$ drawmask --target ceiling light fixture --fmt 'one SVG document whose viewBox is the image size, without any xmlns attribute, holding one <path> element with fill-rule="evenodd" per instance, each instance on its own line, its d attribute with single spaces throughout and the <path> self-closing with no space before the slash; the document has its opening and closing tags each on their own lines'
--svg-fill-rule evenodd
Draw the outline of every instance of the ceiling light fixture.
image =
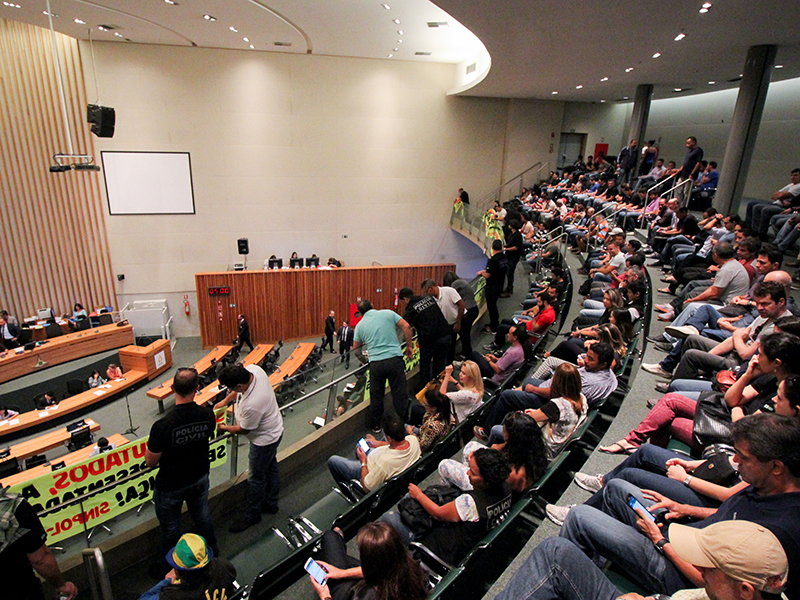
<svg viewBox="0 0 800 600">
<path fill-rule="evenodd" d="M 204 14 L 203 17 L 205 20 L 212 21 L 216 21 L 216 18 L 211 15 L 207 14 Z"/>
<path fill-rule="evenodd" d="M 558 93 L 558 91 L 552 91 L 551 94 L 553 95 L 557 95 Z"/>
<path fill-rule="evenodd" d="M 623 99 L 624 100 L 630 99 L 629 98 L 628 96 L 624 96 Z"/>
<path fill-rule="evenodd" d="M 244 37 L 243 40 L 245 42 L 249 43 L 250 41 L 248 37 Z"/>
<path fill-rule="evenodd" d="M 604 103 L 607 101 L 603 100 L 600 100 L 600 103 Z"/>
<path fill-rule="evenodd" d="M 46 11 L 42 11 L 42 14 L 49 17 L 57 18 L 58 16 L 57 14 L 49 12 L 45 10 Z"/>
<path fill-rule="evenodd" d="M 583 85 L 580 85 L 576 86 L 576 89 L 582 89 L 583 87 Z"/>
<path fill-rule="evenodd" d="M 75 23 L 84 25 L 86 22 L 80 19 L 76 18 L 74 20 Z M 8 4 L 6 3 L 4 2 L 4 4 Z"/>
<path fill-rule="evenodd" d="M 673 92 L 679 92 L 683 91 L 682 88 L 674 88 Z"/>
<path fill-rule="evenodd" d="M 608 77 L 604 77 L 599 81 L 603 82 L 608 81 L 609 78 Z"/>
<path fill-rule="evenodd" d="M 114 35 L 121 38 L 124 36 L 118 32 L 115 32 Z"/>
<path fill-rule="evenodd" d="M 230 29 L 229 30 L 235 33 L 238 33 L 238 30 L 232 26 L 228 28 Z"/>
<path fill-rule="evenodd" d="M 704 14 L 709 12 L 708 8 L 701 8 L 700 10 L 699 8 L 699 13 Z"/>
<path fill-rule="evenodd" d="M 651 58 L 655 59 L 659 58 L 661 55 L 661 53 L 659 52 L 657 52 L 651 56 L 653 57 Z"/>
<path fill-rule="evenodd" d="M 399 48 L 395 48 L 394 47 L 393 52 L 398 52 L 399 50 Z"/>
<path fill-rule="evenodd" d="M 713 85 L 717 82 L 713 81 L 709 81 L 708 83 L 709 85 Z"/>
<path fill-rule="evenodd" d="M 13 8 L 21 8 L 21 6 L 20 5 L 4 1 L 3 4 L 5 6 Z"/>
<path fill-rule="evenodd" d="M 393 22 L 398 25 L 401 23 L 400 19 L 394 19 Z"/>
<path fill-rule="evenodd" d="M 399 30 L 397 31 L 398 35 L 404 35 L 404 31 L 403 30 Z"/>
<path fill-rule="evenodd" d="M 774 69 L 779 69 L 785 67 L 782 65 L 775 65 Z"/>
<path fill-rule="evenodd" d="M 99 25 L 98 28 L 101 31 L 105 31 L 103 32 L 109 31 L 109 29 L 101 25 Z"/>
<path fill-rule="evenodd" d="M 634 70 L 633 66 L 625 69 L 625 72 L 628 73 Z"/>
<path fill-rule="evenodd" d="M 387 9 L 385 10 L 389 10 L 392 8 L 389 5 L 384 3 L 383 5 L 382 3 L 383 8 Z"/>
<path fill-rule="evenodd" d="M 709 2 L 707 2 L 702 4 L 702 8 L 711 8 L 712 6 L 713 5 Z"/>
<path fill-rule="evenodd" d="M 255 48 L 253 44 L 250 44 L 249 48 L 250 47 L 252 49 L 254 49 Z"/>
<path fill-rule="evenodd" d="M 403 40 L 402 39 L 398 39 L 397 42 L 399 44 L 403 43 Z"/>
<path fill-rule="evenodd" d="M 177 2 L 175 2 L 172 0 L 164 0 L 165 2 L 166 3 L 172 5 L 177 5 Z"/>
<path fill-rule="evenodd" d="M 686 37 L 686 35 L 682 32 L 681 31 L 674 39 L 674 41 L 680 41 Z"/>
<path fill-rule="evenodd" d="M 392 58 L 393 56 L 393 54 L 388 54 L 387 58 Z"/>
</svg>

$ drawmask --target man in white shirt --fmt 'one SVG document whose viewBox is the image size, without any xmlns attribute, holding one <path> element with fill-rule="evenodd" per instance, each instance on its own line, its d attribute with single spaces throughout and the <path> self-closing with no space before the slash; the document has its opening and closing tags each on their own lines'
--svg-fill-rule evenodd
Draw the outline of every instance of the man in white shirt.
<svg viewBox="0 0 800 600">
<path fill-rule="evenodd" d="M 771 217 L 781 212 L 785 209 L 789 208 L 792 198 L 800 194 L 800 167 L 792 170 L 790 177 L 790 183 L 778 190 L 771 197 L 771 201 L 763 201 L 759 200 L 748 202 L 746 210 L 746 222 L 750 224 L 754 229 L 760 233 L 766 233 L 768 229 Z"/>
<path fill-rule="evenodd" d="M 215 409 L 226 406 L 236 400 L 234 412 L 236 425 L 219 425 L 219 429 L 227 432 L 245 435 L 250 442 L 249 453 L 249 471 L 247 504 L 241 516 L 230 525 L 231 533 L 240 532 L 261 521 L 261 513 L 274 514 L 278 512 L 278 498 L 280 484 L 277 457 L 277 450 L 283 434 L 283 421 L 269 377 L 262 368 L 256 365 L 244 366 L 237 364 L 226 367 L 220 374 L 219 380 L 230 392 L 227 397 L 215 405 Z"/>
<path fill-rule="evenodd" d="M 642 187 L 649 188 L 664 176 L 667 170 L 664 164 L 663 158 L 658 158 L 655 165 L 647 175 L 640 178 L 634 190 L 634 192 L 639 190 Z"/>
</svg>

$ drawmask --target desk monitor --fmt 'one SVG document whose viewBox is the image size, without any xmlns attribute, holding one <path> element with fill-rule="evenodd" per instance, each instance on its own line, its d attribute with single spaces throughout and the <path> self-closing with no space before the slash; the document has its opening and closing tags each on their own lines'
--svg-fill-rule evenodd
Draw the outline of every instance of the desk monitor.
<svg viewBox="0 0 800 600">
<path fill-rule="evenodd" d="M 12 457 L 13 458 L 8 458 L 0 462 L 0 479 L 5 478 L 20 472 L 20 469 L 18 461 L 16 458 Z"/>
<path fill-rule="evenodd" d="M 290 268 L 294 269 L 298 269 L 303 267 L 303 259 L 301 258 L 291 258 L 290 261 Z"/>
<path fill-rule="evenodd" d="M 75 422 L 67 425 L 66 428 L 67 432 L 71 433 L 79 429 L 81 429 L 88 426 L 84 418 L 80 420 Z"/>
<path fill-rule="evenodd" d="M 271 258 L 268 262 L 269 269 L 281 269 L 283 266 L 283 262 L 282 258 Z"/>
<path fill-rule="evenodd" d="M 319 258 L 315 256 L 316 257 L 310 257 L 305 259 L 305 266 L 308 267 L 319 267 Z"/>
</svg>

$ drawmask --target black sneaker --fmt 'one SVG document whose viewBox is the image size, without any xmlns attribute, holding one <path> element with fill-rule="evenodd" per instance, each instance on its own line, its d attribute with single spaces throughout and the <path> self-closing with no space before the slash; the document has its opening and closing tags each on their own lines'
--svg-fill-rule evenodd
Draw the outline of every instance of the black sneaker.
<svg viewBox="0 0 800 600">
<path fill-rule="evenodd" d="M 646 337 L 647 341 L 649 341 L 653 343 L 659 343 L 657 342 L 665 343 L 669 343 L 669 340 L 662 334 L 660 334 L 656 336 L 648 336 Z"/>
<path fill-rule="evenodd" d="M 230 525 L 229 530 L 232 533 L 238 533 L 244 531 L 250 527 L 257 524 L 262 521 L 261 514 L 256 517 L 243 516 L 237 519 Z"/>
</svg>

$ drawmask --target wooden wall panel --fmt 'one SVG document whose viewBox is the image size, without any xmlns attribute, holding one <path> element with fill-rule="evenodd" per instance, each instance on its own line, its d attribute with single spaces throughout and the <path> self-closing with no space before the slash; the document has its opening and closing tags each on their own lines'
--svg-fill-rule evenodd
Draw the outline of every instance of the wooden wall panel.
<svg viewBox="0 0 800 600">
<path fill-rule="evenodd" d="M 34 314 L 37 308 L 49 306 L 58 312 L 70 312 L 73 304 L 78 301 L 90 310 L 95 307 L 116 304 L 100 187 L 102 174 L 95 172 L 48 173 L 53 154 L 69 152 L 59 103 L 54 56 L 49 30 L 18 22 L 0 19 L 0 191 L 2 198 L 0 248 L 4 265 L 0 272 L 0 306 L 20 318 Z M 92 135 L 85 121 L 87 101 L 77 40 L 56 33 L 56 46 L 76 154 L 95 154 Z"/>
<path fill-rule="evenodd" d="M 204 347 L 231 343 L 237 332 L 237 314 L 246 314 L 250 326 L 253 343 L 314 337 L 323 333 L 325 319 L 331 309 L 336 311 L 337 327 L 349 313 L 349 305 L 356 302 L 358 297 L 371 300 L 376 309 L 394 308 L 395 291 L 407 286 L 416 291 L 424 279 L 429 278 L 441 282 L 445 272 L 455 270 L 454 264 L 387 266 L 324 270 L 309 269 L 291 270 L 205 273 L 195 274 L 202 342 Z M 232 290 L 230 296 L 209 296 L 208 287 L 227 286 Z"/>
</svg>

